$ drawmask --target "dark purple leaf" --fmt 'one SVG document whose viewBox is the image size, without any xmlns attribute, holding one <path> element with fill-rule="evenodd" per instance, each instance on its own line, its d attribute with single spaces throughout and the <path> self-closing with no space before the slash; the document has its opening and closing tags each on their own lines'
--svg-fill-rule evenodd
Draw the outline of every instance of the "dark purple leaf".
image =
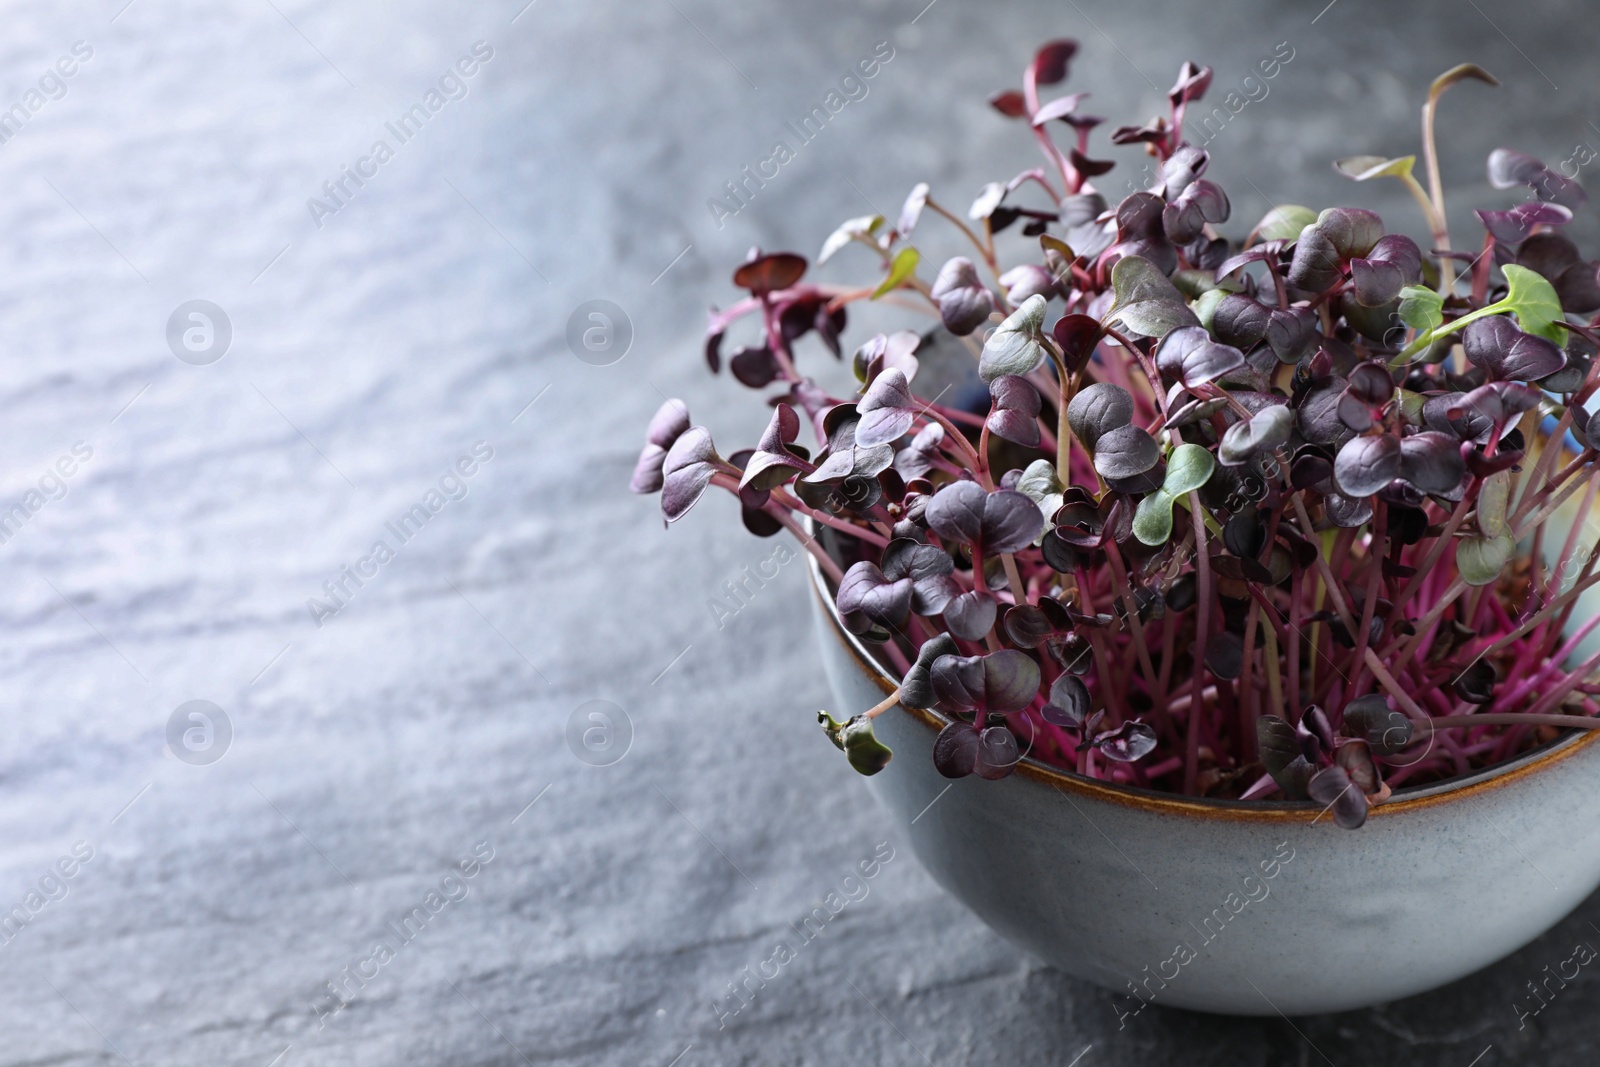
<svg viewBox="0 0 1600 1067">
<path fill-rule="evenodd" d="M 1487 167 L 1489 180 L 1496 188 L 1509 188 L 1519 185 L 1525 185 L 1534 191 L 1539 200 L 1559 204 L 1568 208 L 1576 208 L 1586 202 L 1587 198 L 1582 188 L 1575 182 L 1551 170 L 1535 157 L 1512 149 L 1498 147 L 1489 154 Z"/>
<path fill-rule="evenodd" d="M 1036 388 L 1025 378 L 1014 375 L 1002 375 L 989 382 L 993 403 L 993 409 L 986 422 L 991 433 L 1010 441 L 1030 448 L 1040 445 L 1041 435 L 1037 419 L 1041 406 L 1041 399 Z"/>
<path fill-rule="evenodd" d="M 1063 673 L 1051 685 L 1048 702 L 1042 709 L 1043 718 L 1051 724 L 1070 729 L 1080 729 L 1091 711 L 1090 696 L 1086 686 L 1079 678 L 1070 673 Z"/>
<path fill-rule="evenodd" d="M 1421 278 L 1421 251 L 1410 238 L 1400 235 L 1389 235 L 1380 239 L 1366 257 L 1351 260 L 1349 265 L 1356 299 L 1363 307 L 1377 307 L 1387 304 L 1397 298 L 1405 285 L 1414 284 Z"/>
<path fill-rule="evenodd" d="M 1226 221 L 1230 213 L 1229 199 L 1221 188 L 1208 180 L 1200 179 L 1193 182 L 1163 209 L 1162 218 L 1165 233 L 1170 240 L 1181 245 L 1188 244 L 1200 236 L 1206 223 L 1217 223 Z"/>
<path fill-rule="evenodd" d="M 889 368 L 878 375 L 856 406 L 860 417 L 855 430 L 855 444 L 864 447 L 888 444 L 903 436 L 910 428 L 917 414 L 917 406 L 904 373 L 897 368 Z"/>
<path fill-rule="evenodd" d="M 903 577 L 898 580 L 890 580 L 873 563 L 862 561 L 854 564 L 845 574 L 836 595 L 836 604 L 841 615 L 860 614 L 874 622 L 887 627 L 896 628 L 903 624 L 909 611 L 913 593 L 911 577 Z"/>
<path fill-rule="evenodd" d="M 1366 497 L 1374 494 L 1400 475 L 1401 461 L 1401 442 L 1388 434 L 1354 437 L 1340 449 L 1334 465 L 1334 481 L 1342 493 L 1351 497 Z"/>
<path fill-rule="evenodd" d="M 1154 730 L 1146 724 L 1134 721 L 1125 721 L 1116 730 L 1098 735 L 1091 744 L 1107 758 L 1119 762 L 1134 762 L 1149 754 L 1156 747 L 1157 738 Z"/>
<path fill-rule="evenodd" d="M 996 93 L 989 98 L 989 102 L 992 107 L 1003 115 L 1010 118 L 1021 118 L 1026 116 L 1027 112 L 1025 99 L 1022 93 L 1016 90 L 1005 90 Z"/>
<path fill-rule="evenodd" d="M 1176 81 L 1169 93 L 1169 100 L 1175 107 L 1200 99 L 1207 90 L 1212 81 L 1213 73 L 1211 66 L 1199 67 L 1189 61 L 1185 61 L 1181 67 Z"/>
<path fill-rule="evenodd" d="M 933 748 L 933 759 L 935 767 L 942 776 L 953 779 L 964 777 L 974 773 L 979 745 L 979 733 L 971 724 L 963 722 L 952 722 L 945 726 L 936 737 Z"/>
<path fill-rule="evenodd" d="M 1093 461 L 1096 471 L 1108 479 L 1128 479 L 1153 469 L 1161 458 L 1159 446 L 1147 431 L 1135 426 L 1124 425 L 1100 435 L 1095 445 Z"/>
<path fill-rule="evenodd" d="M 979 735 L 974 770 L 978 776 L 987 780 L 999 780 L 1010 775 L 1021 758 L 1015 736 L 1004 726 L 988 726 Z"/>
<path fill-rule="evenodd" d="M 979 540 L 982 535 L 984 504 L 987 493 L 976 482 L 958 481 L 945 486 L 928 501 L 925 515 L 929 526 L 945 542 L 957 544 L 971 544 Z"/>
<path fill-rule="evenodd" d="M 931 298 L 938 304 L 942 322 L 950 332 L 965 337 L 987 321 L 994 308 L 993 296 L 980 280 L 975 265 L 966 257 L 954 257 L 941 268 L 930 291 Z"/>
<path fill-rule="evenodd" d="M 955 641 L 950 635 L 941 633 L 926 641 L 920 648 L 915 661 L 904 676 L 900 688 L 900 703 L 906 707 L 922 710 L 933 707 L 936 701 L 930 674 L 931 666 L 940 656 L 957 654 L 958 650 Z"/>
<path fill-rule="evenodd" d="M 1099 321 L 1090 316 L 1081 314 L 1069 314 L 1058 320 L 1052 329 L 1052 335 L 1062 351 L 1062 358 L 1069 373 L 1076 374 L 1088 364 L 1103 334 Z"/>
<path fill-rule="evenodd" d="M 1346 829 L 1355 829 L 1364 824 L 1368 811 L 1366 797 L 1352 782 L 1345 769 L 1339 766 L 1333 766 L 1322 769 L 1313 776 L 1308 785 L 1308 792 L 1312 799 L 1326 807 L 1331 807 L 1336 823 Z"/>
<path fill-rule="evenodd" d="M 1248 351 L 1265 337 L 1271 317 L 1271 310 L 1248 295 L 1234 293 L 1225 296 L 1218 304 L 1213 315 L 1212 328 L 1217 340 Z"/>
<path fill-rule="evenodd" d="M 942 614 L 951 632 L 963 640 L 980 641 L 989 633 L 994 624 L 998 609 L 997 601 L 992 595 L 983 591 L 970 591 L 960 593 L 947 601 Z"/>
<path fill-rule="evenodd" d="M 1166 335 L 1156 350 L 1156 360 L 1159 371 L 1191 388 L 1216 380 L 1246 364 L 1244 356 L 1240 349 L 1212 341 L 1203 326 L 1191 326 L 1173 330 Z"/>
<path fill-rule="evenodd" d="M 1470 703 L 1481 705 L 1490 703 L 1493 699 L 1495 686 L 1499 680 L 1493 664 L 1486 660 L 1478 660 L 1468 667 L 1452 681 L 1452 689 L 1459 698 Z"/>
<path fill-rule="evenodd" d="M 1093 450 L 1101 436 L 1112 430 L 1129 425 L 1134 409 L 1132 397 L 1125 389 L 1112 383 L 1096 382 L 1079 391 L 1068 404 L 1068 420 L 1070 429 L 1086 448 Z"/>
<path fill-rule="evenodd" d="M 1414 732 L 1414 725 L 1405 715 L 1391 708 L 1382 694 L 1369 694 L 1348 703 L 1344 711 L 1344 732 L 1349 736 L 1364 740 L 1373 753 L 1383 756 L 1392 756 L 1403 750 L 1410 741 Z"/>
<path fill-rule="evenodd" d="M 749 486 L 769 490 L 777 487 L 797 474 L 809 473 L 813 469 L 808 462 L 800 458 L 788 447 L 798 436 L 799 418 L 794 409 L 786 404 L 779 404 L 774 407 L 773 416 L 741 478 L 740 489 Z"/>
<path fill-rule="evenodd" d="M 1536 226 L 1544 225 L 1559 226 L 1570 222 L 1573 216 L 1569 209 L 1558 205 L 1541 202 L 1530 202 L 1517 205 L 1506 211 L 1479 210 L 1475 212 L 1488 231 L 1497 241 L 1514 246 L 1529 236 Z"/>
<path fill-rule="evenodd" d="M 1205 172 L 1209 161 L 1209 153 L 1197 146 L 1185 144 L 1177 149 L 1162 165 L 1161 176 L 1164 196 L 1169 202 L 1176 199 L 1198 178 Z"/>
<path fill-rule="evenodd" d="M 804 257 L 791 253 L 775 253 L 766 255 L 757 255 L 740 266 L 733 275 L 733 284 L 759 295 L 789 288 L 796 284 L 805 273 L 807 262 Z"/>
<path fill-rule="evenodd" d="M 1242 637 L 1227 630 L 1213 635 L 1207 640 L 1204 658 L 1207 669 L 1218 678 L 1229 679 L 1237 679 L 1242 671 L 1244 650 Z"/>
<path fill-rule="evenodd" d="M 1051 85 L 1059 83 L 1066 78 L 1069 62 L 1078 49 L 1078 42 L 1073 39 L 1056 39 L 1048 42 L 1039 48 L 1033 60 L 1033 68 L 1036 85 Z"/>
<path fill-rule="evenodd" d="M 1422 492 L 1437 495 L 1449 494 L 1458 488 L 1466 474 L 1466 468 L 1457 439 L 1447 434 L 1434 431 L 1425 431 L 1403 438 L 1400 442 L 1401 457 L 1398 476 Z"/>
<path fill-rule="evenodd" d="M 944 612 L 950 600 L 962 590 L 952 577 L 954 562 L 948 554 L 937 547 L 898 537 L 885 549 L 882 560 L 883 575 L 890 580 L 910 579 L 912 586 L 911 608 L 918 614 L 930 617 Z"/>
<path fill-rule="evenodd" d="M 729 366 L 732 375 L 742 384 L 752 388 L 761 388 L 769 384 L 779 376 L 780 368 L 776 358 L 770 349 L 764 346 L 759 348 L 745 347 L 734 353 L 730 359 Z"/>
<path fill-rule="evenodd" d="M 1503 380 L 1532 381 L 1552 375 L 1566 365 L 1565 352 L 1545 338 L 1523 332 L 1506 316 L 1496 315 L 1474 321 L 1465 328 L 1462 339 L 1464 351 L 1471 362 L 1487 370 L 1494 378 Z"/>
</svg>

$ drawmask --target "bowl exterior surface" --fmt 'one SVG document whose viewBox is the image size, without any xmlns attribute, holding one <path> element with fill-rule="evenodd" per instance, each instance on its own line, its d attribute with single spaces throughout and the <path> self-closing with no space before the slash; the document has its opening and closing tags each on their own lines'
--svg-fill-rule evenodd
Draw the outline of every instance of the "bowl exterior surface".
<svg viewBox="0 0 1600 1067">
<path fill-rule="evenodd" d="M 1600 739 L 1592 731 L 1457 785 L 1408 794 L 1375 809 L 1362 829 L 1347 832 L 1312 804 L 1196 802 L 1067 776 L 1028 761 L 1004 780 L 944 779 L 931 763 L 936 716 L 896 707 L 875 720 L 876 733 L 896 754 L 886 769 L 865 781 L 932 877 L 996 931 L 1062 970 L 1127 995 L 1123 1010 L 1135 1013 L 1146 1002 L 1231 1014 L 1308 1014 L 1353 1009 L 1426 991 L 1473 972 L 1532 941 L 1600 886 L 1600 820 L 1592 817 L 1600 780 Z M 827 598 L 813 595 L 822 655 L 842 718 L 880 702 L 895 686 L 841 627 Z"/>
</svg>

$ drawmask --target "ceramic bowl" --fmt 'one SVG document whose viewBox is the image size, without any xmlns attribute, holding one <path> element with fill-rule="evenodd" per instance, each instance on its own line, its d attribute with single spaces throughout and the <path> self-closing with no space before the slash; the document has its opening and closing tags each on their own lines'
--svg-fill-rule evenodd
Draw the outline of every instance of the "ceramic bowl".
<svg viewBox="0 0 1600 1067">
<path fill-rule="evenodd" d="M 934 769 L 930 749 L 945 717 L 896 706 L 875 721 L 876 734 L 896 753 L 889 766 L 865 781 L 934 880 L 1003 936 L 1062 970 L 1126 995 L 1117 1008 L 1124 1021 L 1149 1003 L 1240 1015 L 1323 1013 L 1364 1007 L 1433 989 L 1502 958 L 1546 931 L 1600 886 L 1600 819 L 1591 817 L 1600 786 L 1600 737 L 1587 730 L 1488 771 L 1428 787 L 1400 790 L 1356 831 L 1342 830 L 1315 803 L 1202 801 L 1092 780 L 1027 759 L 1005 780 L 945 779 Z M 898 684 L 842 625 L 812 562 L 813 597 L 823 659 L 842 718 L 877 704 Z"/>
</svg>

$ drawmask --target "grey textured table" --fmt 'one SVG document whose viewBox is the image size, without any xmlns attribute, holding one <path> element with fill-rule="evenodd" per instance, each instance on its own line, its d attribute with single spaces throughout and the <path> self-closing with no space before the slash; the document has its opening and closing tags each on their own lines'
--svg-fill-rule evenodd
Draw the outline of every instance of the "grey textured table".
<svg viewBox="0 0 1600 1067">
<path fill-rule="evenodd" d="M 706 601 L 770 553 L 715 499 L 670 531 L 623 486 L 658 392 L 683 396 L 724 442 L 754 439 L 761 414 L 728 378 L 708 379 L 697 353 L 704 306 L 733 298 L 726 272 L 751 243 L 812 253 L 839 218 L 896 208 L 916 179 L 962 206 L 982 183 L 1030 164 L 1032 146 L 983 105 L 1048 35 L 1084 40 L 1073 83 L 1119 121 L 1150 115 L 1184 57 L 1214 64 L 1220 94 L 1286 40 L 1295 57 L 1210 145 L 1243 227 L 1275 198 L 1382 205 L 1420 233 L 1398 189 L 1345 185 L 1326 164 L 1346 152 L 1413 152 L 1416 106 L 1431 76 L 1462 59 L 1484 63 L 1507 85 L 1463 89 L 1445 105 L 1445 151 L 1458 209 L 1486 193 L 1481 157 L 1500 140 L 1558 161 L 1595 132 L 1593 10 L 1542 0 L 1392 8 L 1375 0 L 1223 4 L 886 2 L 851 5 L 656 3 L 309 4 L 299 0 L 73 0 L 10 9 L 0 51 L 0 106 L 21 105 L 4 128 L 0 412 L 5 727 L 0 773 L 0 1064 L 1070 1064 L 1591 1064 L 1600 996 L 1587 970 L 1521 1030 L 1512 1003 L 1600 920 L 1594 901 L 1526 951 L 1445 991 L 1330 1019 L 1229 1020 L 1156 1009 L 1119 1032 L 1114 1000 L 1003 943 L 931 884 L 811 720 L 826 703 L 798 566 L 789 566 L 721 628 Z M 706 205 L 882 41 L 894 56 L 850 105 L 731 218 Z M 883 841 L 894 856 L 849 907 L 738 1015 L 716 1018 L 728 987 Z M 568 349 L 568 316 L 592 298 L 624 307 L 634 337 L 626 359 L 594 367 Z M 612 766 L 585 765 L 565 741 L 569 717 L 595 699 L 624 710 L 632 748 Z M 210 332 L 181 305 L 214 302 Z"/>
</svg>

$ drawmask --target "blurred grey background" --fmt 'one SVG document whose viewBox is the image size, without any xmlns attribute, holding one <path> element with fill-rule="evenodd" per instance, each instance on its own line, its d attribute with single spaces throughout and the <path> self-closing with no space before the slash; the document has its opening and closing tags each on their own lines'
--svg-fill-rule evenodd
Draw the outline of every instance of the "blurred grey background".
<svg viewBox="0 0 1600 1067">
<path fill-rule="evenodd" d="M 1214 104 L 1283 44 L 1294 57 L 1208 144 L 1241 234 L 1275 202 L 1377 206 L 1414 236 L 1426 231 L 1398 184 L 1352 185 L 1329 168 L 1335 156 L 1417 152 L 1418 108 L 1430 79 L 1458 61 L 1480 62 L 1505 84 L 1456 88 L 1442 106 L 1441 142 L 1457 235 L 1476 241 L 1469 208 L 1513 203 L 1485 185 L 1483 156 L 1503 142 L 1556 164 L 1599 140 L 1593 8 L 1560 0 L 983 3 L 913 0 L 821 5 L 487 0 L 469 6 L 284 0 L 67 0 L 9 8 L 0 49 L 0 108 L 19 105 L 1 141 L 0 514 L 13 516 L 0 547 L 0 723 L 0 1064 L 1069 1064 L 1581 1064 L 1596 1058 L 1600 996 L 1588 971 L 1518 1025 L 1527 985 L 1600 932 L 1595 901 L 1515 957 L 1435 994 L 1335 1018 L 1232 1020 L 1154 1009 L 1120 1030 L 1113 996 L 1058 974 L 993 935 L 932 884 L 813 723 L 830 700 L 813 646 L 802 566 L 790 565 L 722 627 L 707 601 L 773 551 L 741 530 L 729 500 L 711 498 L 671 532 L 625 485 L 648 417 L 664 396 L 682 396 L 728 451 L 755 440 L 764 412 L 740 385 L 707 375 L 699 353 L 706 305 L 735 300 L 728 273 L 751 244 L 811 255 L 840 219 L 897 208 L 918 179 L 955 207 L 1037 159 L 1026 133 L 986 107 L 1045 38 L 1083 42 L 1068 85 L 1115 126 L 1153 115 L 1184 58 L 1215 67 Z M 730 984 L 885 841 L 894 856 L 850 906 L 740 1014 L 718 1020 Z M 881 43 L 893 59 L 732 218 L 708 204 Z M 586 363 L 568 346 L 568 320 L 591 299 L 621 307 L 631 342 Z M 829 280 L 876 280 L 854 249 L 823 268 Z M 935 261 L 958 248 L 929 217 L 918 241 Z M 1141 181 L 1134 151 L 1103 188 Z M 804 368 L 839 373 L 808 340 Z"/>
</svg>

